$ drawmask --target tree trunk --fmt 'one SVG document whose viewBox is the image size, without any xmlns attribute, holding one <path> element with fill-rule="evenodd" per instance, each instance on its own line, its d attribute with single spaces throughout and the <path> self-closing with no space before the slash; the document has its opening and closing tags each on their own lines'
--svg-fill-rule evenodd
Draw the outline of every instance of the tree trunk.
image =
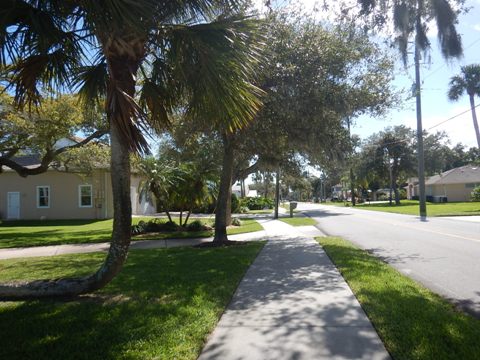
<svg viewBox="0 0 480 360">
<path fill-rule="evenodd" d="M 395 199 L 395 203 L 396 205 L 400 205 L 400 198 L 398 186 L 397 182 L 397 178 L 395 178 L 394 183 L 394 189 Z"/>
<path fill-rule="evenodd" d="M 170 212 L 167 210 L 165 211 L 167 216 L 169 220 L 169 222 L 173 222 L 172 218 L 171 217 Z"/>
<path fill-rule="evenodd" d="M 217 199 L 215 219 L 215 229 L 214 242 L 219 244 L 228 242 L 226 228 L 231 222 L 231 193 L 233 170 L 234 144 L 233 134 L 223 134 L 223 151 L 224 149 L 222 164 L 222 171 L 219 188 L 219 194 Z"/>
<path fill-rule="evenodd" d="M 268 198 L 269 188 L 269 180 L 270 174 L 269 172 L 265 172 L 264 175 L 264 183 L 265 189 L 264 188 L 265 195 L 264 193 L 264 198 Z"/>
<path fill-rule="evenodd" d="M 186 226 L 188 222 L 189 218 L 191 214 L 191 210 L 190 209 L 187 213 L 187 215 L 185 219 L 184 226 Z"/>
<path fill-rule="evenodd" d="M 478 149 L 480 149 L 480 132 L 478 122 L 477 120 L 475 106 L 474 95 L 470 95 L 469 97 L 470 99 L 470 103 L 472 115 L 474 126 L 477 142 Z"/>
<path fill-rule="evenodd" d="M 351 194 L 351 200 L 352 206 L 354 206 L 356 205 L 355 192 L 355 186 L 353 169 L 351 166 L 350 171 L 350 176 Z"/>
<path fill-rule="evenodd" d="M 276 179 L 275 196 L 275 207 L 274 218 L 277 219 L 278 219 L 279 215 L 279 206 L 280 188 L 280 184 L 279 180 L 280 176 L 280 167 L 278 167 L 276 175 Z"/>
<path fill-rule="evenodd" d="M 121 270 L 127 257 L 131 236 L 131 220 L 132 212 L 130 194 L 130 148 L 121 129 L 125 119 L 130 119 L 132 115 L 128 108 L 122 106 L 117 103 L 118 99 L 115 92 L 124 92 L 133 98 L 135 93 L 135 76 L 141 57 L 135 60 L 125 55 L 116 57 L 108 61 L 109 66 L 110 80 L 107 92 L 107 116 L 109 120 L 111 144 L 111 177 L 114 212 L 112 238 L 109 251 L 104 262 L 98 270 L 92 275 L 80 278 L 70 278 L 50 280 L 42 280 L 27 282 L 20 282 L 0 285 L 0 300 L 17 300 L 34 298 L 57 297 L 69 297 L 91 292 L 100 289 L 110 282 Z"/>
</svg>

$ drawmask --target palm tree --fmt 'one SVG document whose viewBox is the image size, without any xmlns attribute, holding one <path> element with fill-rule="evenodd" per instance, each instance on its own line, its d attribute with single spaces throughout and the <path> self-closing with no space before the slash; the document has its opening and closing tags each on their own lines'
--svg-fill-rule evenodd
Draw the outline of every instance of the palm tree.
<svg viewBox="0 0 480 360">
<path fill-rule="evenodd" d="M 260 56 L 257 36 L 258 22 L 235 14 L 240 2 L 233 0 L 186 0 L 182 1 L 130 0 L 103 1 L 91 0 L 52 0 L 46 1 L 24 0 L 4 0 L 0 12 L 0 61 L 18 106 L 32 108 L 41 103 L 43 91 L 77 89 L 85 103 L 105 101 L 111 145 L 111 166 L 114 215 L 111 245 L 107 257 L 97 272 L 85 278 L 38 281 L 22 284 L 4 284 L 0 286 L 0 297 L 13 299 L 73 295 L 94 291 L 106 285 L 120 271 L 128 253 L 131 227 L 130 180 L 130 153 L 149 153 L 148 144 L 144 136 L 148 129 L 162 130 L 169 122 L 169 116 L 181 101 L 181 108 L 189 116 L 227 125 L 232 130 L 241 127 L 253 118 L 260 105 L 260 90 L 250 83 Z"/>
<path fill-rule="evenodd" d="M 452 77 L 449 84 L 448 96 L 449 100 L 456 101 L 466 92 L 469 97 L 472 115 L 478 148 L 480 149 L 480 133 L 475 110 L 475 95 L 480 96 L 480 64 L 471 64 L 473 65 L 461 66 L 461 74 Z"/>
</svg>

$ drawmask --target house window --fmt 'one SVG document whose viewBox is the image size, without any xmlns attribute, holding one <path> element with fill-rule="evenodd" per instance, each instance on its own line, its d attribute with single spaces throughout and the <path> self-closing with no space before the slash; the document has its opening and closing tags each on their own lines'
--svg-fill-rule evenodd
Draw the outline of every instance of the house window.
<svg viewBox="0 0 480 360">
<path fill-rule="evenodd" d="M 50 206 L 50 186 L 37 186 L 37 208 L 49 208 Z"/>
<path fill-rule="evenodd" d="M 465 188 L 470 189 L 472 189 L 479 185 L 480 185 L 480 184 L 471 183 L 467 183 L 466 185 L 465 183 Z"/>
<path fill-rule="evenodd" d="M 92 186 L 90 185 L 80 185 L 79 188 L 79 207 L 92 207 L 93 203 L 92 194 Z"/>
</svg>

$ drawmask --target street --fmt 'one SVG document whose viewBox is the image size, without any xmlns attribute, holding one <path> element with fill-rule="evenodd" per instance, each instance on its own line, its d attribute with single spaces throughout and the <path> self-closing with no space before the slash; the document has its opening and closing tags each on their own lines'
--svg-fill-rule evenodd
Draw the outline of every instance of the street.
<svg viewBox="0 0 480 360">
<path fill-rule="evenodd" d="M 480 221 L 479 217 L 463 218 L 430 218 L 421 222 L 418 216 L 405 215 L 363 210 L 357 208 L 330 206 L 315 204 L 299 203 L 297 208 L 318 222 L 318 228 L 328 235 L 343 237 L 385 261 L 400 271 L 453 302 L 466 311 L 480 318 Z"/>
</svg>

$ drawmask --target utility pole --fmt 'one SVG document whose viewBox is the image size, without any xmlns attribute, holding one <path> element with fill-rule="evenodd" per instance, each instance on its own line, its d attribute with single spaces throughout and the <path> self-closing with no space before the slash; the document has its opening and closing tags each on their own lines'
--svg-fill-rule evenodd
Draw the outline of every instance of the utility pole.
<svg viewBox="0 0 480 360">
<path fill-rule="evenodd" d="M 420 67 L 419 65 L 420 55 L 418 45 L 416 40 L 415 43 L 415 50 L 414 54 L 415 70 L 416 110 L 417 124 L 417 142 L 418 170 L 419 192 L 419 210 L 420 216 L 422 220 L 426 219 L 427 215 L 426 206 L 425 185 L 424 162 L 423 132 L 422 122 L 421 99 Z M 417 23 L 419 20 L 417 18 Z"/>
</svg>

